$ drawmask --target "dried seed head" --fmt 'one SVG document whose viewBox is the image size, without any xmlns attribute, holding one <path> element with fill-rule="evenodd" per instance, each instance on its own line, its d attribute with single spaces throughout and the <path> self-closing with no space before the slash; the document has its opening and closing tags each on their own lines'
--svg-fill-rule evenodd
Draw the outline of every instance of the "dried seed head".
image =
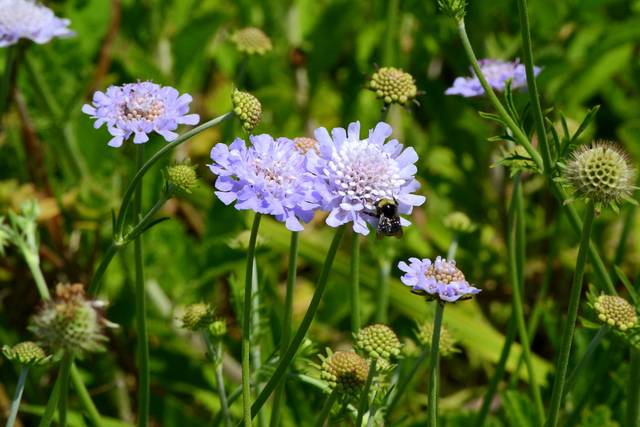
<svg viewBox="0 0 640 427">
<path fill-rule="evenodd" d="M 317 153 L 319 152 L 318 145 L 318 141 L 315 139 L 307 137 L 297 137 L 293 139 L 296 149 L 303 154 L 306 154 L 308 151 L 313 150 Z"/>
<path fill-rule="evenodd" d="M 203 303 L 197 303 L 188 305 L 182 319 L 183 327 L 190 330 L 195 331 L 206 328 L 216 321 L 215 311 L 209 304 Z"/>
<path fill-rule="evenodd" d="M 354 396 L 358 394 L 365 384 L 368 376 L 368 365 L 366 360 L 354 352 L 350 351 L 339 351 L 334 353 L 324 360 L 322 364 L 321 378 L 327 382 L 331 388 L 336 390 L 340 393 Z"/>
<path fill-rule="evenodd" d="M 47 356 L 42 348 L 35 343 L 30 341 L 26 341 L 17 344 L 12 347 L 7 346 L 3 346 L 2 351 L 5 356 L 8 360 L 14 361 L 24 366 L 29 366 L 42 365 L 46 363 L 50 360 L 51 356 Z"/>
<path fill-rule="evenodd" d="M 634 327 L 637 323 L 637 314 L 634 306 L 621 297 L 609 295 L 600 295 L 596 300 L 594 307 L 600 320 L 605 323 L 622 331 L 625 331 L 630 328 Z"/>
<path fill-rule="evenodd" d="M 250 131 L 252 130 L 260 123 L 262 115 L 262 108 L 259 100 L 251 94 L 247 92 L 240 91 L 236 89 L 232 95 L 232 101 L 234 113 L 239 117 L 245 130 Z"/>
<path fill-rule="evenodd" d="M 631 200 L 632 193 L 635 188 L 635 168 L 631 165 L 629 157 L 618 145 L 608 142 L 598 141 L 589 146 L 582 146 L 574 151 L 571 158 L 567 164 L 564 178 L 575 190 L 576 196 L 591 200 L 595 203 L 606 205 L 611 204 L 616 205 L 624 200 Z"/>
<path fill-rule="evenodd" d="M 456 340 L 446 327 L 442 326 L 440 333 L 439 349 L 441 357 L 447 357 L 459 351 L 456 347 Z M 419 327 L 416 333 L 417 338 L 423 346 L 430 347 L 432 343 L 433 333 L 433 326 L 432 322 L 424 322 Z"/>
<path fill-rule="evenodd" d="M 253 27 L 248 27 L 236 31 L 231 37 L 231 39 L 234 43 L 239 51 L 252 55 L 256 54 L 259 55 L 263 55 L 272 49 L 272 43 L 270 38 L 260 29 Z"/>
<path fill-rule="evenodd" d="M 457 211 L 447 215 L 444 219 L 444 225 L 452 231 L 459 233 L 470 233 L 474 231 L 477 227 L 470 219 L 467 215 L 462 212 Z"/>
<path fill-rule="evenodd" d="M 369 82 L 369 89 L 376 93 L 376 96 L 381 99 L 387 104 L 395 103 L 405 105 L 416 97 L 418 91 L 414 79 L 412 75 L 394 67 L 383 67 L 373 74 Z"/>
<path fill-rule="evenodd" d="M 198 184 L 197 175 L 194 166 L 187 164 L 177 164 L 168 167 L 166 170 L 166 178 L 168 183 L 187 193 L 191 193 L 191 190 Z"/>
<path fill-rule="evenodd" d="M 393 330 L 389 327 L 383 324 L 374 324 L 361 329 L 355 336 L 356 348 L 358 352 L 372 359 L 381 359 L 389 360 L 396 357 L 400 354 L 401 343 Z"/>
</svg>

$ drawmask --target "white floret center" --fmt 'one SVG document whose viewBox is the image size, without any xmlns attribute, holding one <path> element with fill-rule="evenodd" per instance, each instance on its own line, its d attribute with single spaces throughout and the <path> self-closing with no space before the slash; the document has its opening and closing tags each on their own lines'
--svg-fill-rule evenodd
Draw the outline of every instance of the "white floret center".
<svg viewBox="0 0 640 427">
<path fill-rule="evenodd" d="M 119 119 L 130 122 L 135 121 L 140 121 L 153 122 L 165 113 L 165 106 L 163 101 L 153 96 L 149 96 L 148 94 L 140 94 L 132 93 L 126 97 L 119 110 Z"/>
<path fill-rule="evenodd" d="M 37 31 L 42 27 L 44 22 L 49 18 L 48 9 L 31 2 L 26 1 L 8 2 L 0 2 L 0 27 L 0 31 L 18 31 L 28 33 Z"/>
</svg>

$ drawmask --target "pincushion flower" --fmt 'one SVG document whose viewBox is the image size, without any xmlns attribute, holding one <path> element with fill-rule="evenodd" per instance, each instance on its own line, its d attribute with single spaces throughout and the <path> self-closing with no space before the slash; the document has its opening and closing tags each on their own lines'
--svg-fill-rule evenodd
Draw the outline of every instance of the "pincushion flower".
<svg viewBox="0 0 640 427">
<path fill-rule="evenodd" d="M 526 75 L 525 66 L 517 60 L 513 62 L 490 59 L 484 59 L 479 61 L 480 68 L 484 76 L 491 87 L 499 92 L 505 89 L 506 82 L 510 80 L 512 89 L 518 89 L 526 86 Z M 474 75 L 470 77 L 459 77 L 455 79 L 452 87 L 448 88 L 444 93 L 448 95 L 460 95 L 466 97 L 484 96 L 484 91 L 477 76 Z M 541 70 L 539 67 L 534 67 L 534 74 L 537 76 Z"/>
<path fill-rule="evenodd" d="M 465 299 L 480 292 L 480 289 L 473 286 L 465 279 L 464 275 L 457 267 L 455 261 L 446 259 L 438 256 L 434 262 L 429 259 L 410 258 L 408 264 L 402 260 L 398 265 L 399 269 L 405 273 L 401 278 L 402 283 L 412 288 L 412 292 L 423 295 L 446 302 L 454 302 L 461 299 Z"/>
<path fill-rule="evenodd" d="M 360 234 L 367 235 L 369 231 L 367 224 L 377 228 L 376 203 L 382 199 L 396 200 L 399 214 L 410 214 L 414 206 L 422 205 L 426 200 L 424 196 L 411 194 L 421 186 L 415 178 L 416 168 L 415 163 L 419 158 L 413 147 L 405 148 L 396 139 L 385 142 L 392 132 L 392 128 L 384 122 L 378 123 L 365 139 L 360 139 L 360 123 L 350 123 L 347 130 L 335 127 L 330 134 L 325 128 L 320 128 L 315 131 L 315 138 L 318 142 L 318 153 L 311 149 L 307 154 L 307 168 L 315 177 L 314 190 L 322 209 L 330 212 L 325 222 L 334 228 L 352 221 L 354 231 Z M 401 225 L 405 226 L 411 223 L 401 217 Z"/>
<path fill-rule="evenodd" d="M 217 197 L 224 203 L 228 205 L 236 201 L 235 207 L 239 210 L 253 210 L 258 213 L 272 215 L 279 221 L 283 222 L 290 231 L 301 231 L 303 227 L 301 222 L 309 222 L 312 218 L 317 205 L 313 196 L 311 175 L 304 169 L 305 157 L 296 148 L 292 140 L 285 138 L 274 139 L 271 135 L 263 134 L 249 137 L 252 144 L 248 147 L 242 139 L 237 139 L 229 146 L 222 143 L 216 144 L 211 151 L 213 162 L 209 167 L 212 172 L 218 176 L 215 183 Z"/>
<path fill-rule="evenodd" d="M 172 141 L 176 139 L 178 134 L 174 132 L 180 124 L 195 125 L 201 120 L 197 114 L 188 114 L 192 97 L 188 94 L 180 94 L 175 88 L 168 86 L 162 86 L 150 82 L 127 83 L 121 86 L 110 86 L 105 93 L 98 91 L 93 96 L 92 105 L 86 104 L 82 107 L 82 111 L 96 120 L 94 127 L 98 128 L 106 124 L 109 132 L 113 137 L 107 145 L 114 147 L 120 147 L 124 141 L 134 135 L 134 143 L 139 144 L 149 141 L 148 133 L 155 132 L 163 136 L 166 141 Z"/>
<path fill-rule="evenodd" d="M 0 0 L 0 47 L 5 47 L 14 44 L 21 38 L 29 39 L 38 44 L 43 44 L 50 41 L 55 37 L 64 37 L 73 36 L 75 33 L 68 28 L 70 21 L 67 19 L 58 18 L 49 8 L 30 0 Z"/>
</svg>

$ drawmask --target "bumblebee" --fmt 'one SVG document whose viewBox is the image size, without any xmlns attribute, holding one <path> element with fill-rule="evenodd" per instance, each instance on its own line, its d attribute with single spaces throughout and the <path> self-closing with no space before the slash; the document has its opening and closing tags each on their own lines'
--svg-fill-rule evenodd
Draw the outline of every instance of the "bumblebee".
<svg viewBox="0 0 640 427">
<path fill-rule="evenodd" d="M 379 200 L 375 203 L 376 211 L 376 216 L 378 219 L 378 224 L 376 232 L 378 240 L 385 236 L 394 236 L 400 238 L 403 234 L 400 217 L 398 211 L 398 205 L 395 199 L 384 198 Z"/>
</svg>

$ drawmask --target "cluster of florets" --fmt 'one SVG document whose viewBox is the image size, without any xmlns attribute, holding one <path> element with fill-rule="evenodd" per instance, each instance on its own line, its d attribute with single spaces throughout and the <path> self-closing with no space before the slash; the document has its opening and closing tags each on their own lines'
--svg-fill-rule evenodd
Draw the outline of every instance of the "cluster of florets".
<svg viewBox="0 0 640 427">
<path fill-rule="evenodd" d="M 393 330 L 389 327 L 383 324 L 373 324 L 361 329 L 355 336 L 355 347 L 357 351 L 371 359 L 382 359 L 389 360 L 399 356 L 401 348 L 401 343 Z"/>
<path fill-rule="evenodd" d="M 251 55 L 263 55 L 272 49 L 272 43 L 270 38 L 260 29 L 253 27 L 248 27 L 235 31 L 230 38 L 236 46 L 239 51 Z"/>
<path fill-rule="evenodd" d="M 593 306 L 600 321 L 612 327 L 625 331 L 632 328 L 637 325 L 638 319 L 635 307 L 623 298 L 611 295 L 601 295 L 596 298 Z"/>
<path fill-rule="evenodd" d="M 167 167 L 166 171 L 166 179 L 168 183 L 177 189 L 186 193 L 191 193 L 192 189 L 197 186 L 198 180 L 195 166 L 188 164 L 178 164 Z"/>
<path fill-rule="evenodd" d="M 252 94 L 235 89 L 232 95 L 233 110 L 236 115 L 241 121 L 242 125 L 245 130 L 250 131 L 256 127 L 260 123 L 262 115 L 262 107 L 260 101 Z"/>
<path fill-rule="evenodd" d="M 66 37 L 73 36 L 75 33 L 68 28 L 70 21 L 66 19 L 59 18 L 48 8 L 32 0 L 0 0 L 0 47 L 3 47 L 14 44 L 20 39 L 29 39 L 36 43 L 41 44 L 47 43 L 55 37 Z"/>
<path fill-rule="evenodd" d="M 436 299 L 442 302 L 455 302 L 459 300 L 467 299 L 481 291 L 467 282 L 462 271 L 457 268 L 455 261 L 446 259 L 439 256 L 433 262 L 429 259 L 409 258 L 409 264 L 403 261 L 398 264 L 399 269 L 405 273 L 400 279 L 406 286 L 410 286 L 413 292 L 417 294 L 426 296 L 430 299 Z"/>
<path fill-rule="evenodd" d="M 371 77 L 369 84 L 369 89 L 376 93 L 376 96 L 387 104 L 398 103 L 404 105 L 416 98 L 418 91 L 414 79 L 412 75 L 400 69 L 392 67 L 383 67 L 376 71 Z"/>
<path fill-rule="evenodd" d="M 190 330 L 195 331 L 207 328 L 216 321 L 215 309 L 211 305 L 201 302 L 187 306 L 182 318 L 183 327 Z"/>
<path fill-rule="evenodd" d="M 619 146 L 609 142 L 598 141 L 590 145 L 584 145 L 574 151 L 564 170 L 564 180 L 570 184 L 575 191 L 575 196 L 589 200 L 597 204 L 614 206 L 625 200 L 633 202 L 632 194 L 635 189 L 635 179 L 636 173 L 635 168 L 631 165 L 629 157 Z"/>
<path fill-rule="evenodd" d="M 456 346 L 457 341 L 448 329 L 444 326 L 442 326 L 440 331 L 439 350 L 441 357 L 447 357 L 455 353 L 459 352 L 459 350 Z M 432 345 L 433 333 L 433 322 L 424 322 L 418 326 L 416 333 L 417 338 L 422 345 L 428 348 Z"/>
<path fill-rule="evenodd" d="M 296 148 L 300 153 L 305 154 L 309 151 L 312 150 L 318 153 L 318 141 L 313 138 L 307 137 L 297 137 L 293 139 Z"/>
<path fill-rule="evenodd" d="M 456 233 L 470 233 L 476 230 L 477 227 L 466 214 L 462 212 L 457 211 L 451 213 L 444 218 L 443 223 L 445 227 Z"/>
<path fill-rule="evenodd" d="M 103 328 L 116 326 L 104 318 L 103 314 L 104 302 L 90 300 L 86 298 L 83 285 L 79 284 L 59 284 L 56 288 L 54 299 L 45 302 L 40 310 L 33 316 L 31 329 L 43 344 L 55 352 L 61 350 L 79 355 L 85 352 L 91 352 L 102 351 L 107 338 Z"/>
<path fill-rule="evenodd" d="M 51 356 L 47 356 L 44 350 L 34 342 L 26 341 L 17 344 L 11 347 L 6 345 L 2 347 L 2 351 L 5 357 L 9 360 L 28 367 L 46 364 L 51 358 Z"/>
<path fill-rule="evenodd" d="M 321 367 L 321 378 L 328 383 L 329 387 L 338 393 L 354 397 L 358 395 L 366 383 L 368 375 L 368 364 L 366 360 L 353 351 L 339 351 L 328 355 L 323 359 Z"/>
</svg>

